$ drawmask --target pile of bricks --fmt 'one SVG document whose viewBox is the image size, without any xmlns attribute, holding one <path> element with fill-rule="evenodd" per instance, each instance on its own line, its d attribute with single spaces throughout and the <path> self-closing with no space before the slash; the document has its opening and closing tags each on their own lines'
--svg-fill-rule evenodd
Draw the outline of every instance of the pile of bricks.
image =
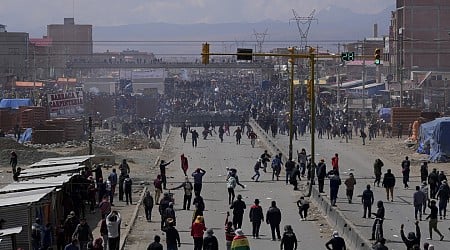
<svg viewBox="0 0 450 250">
<path fill-rule="evenodd" d="M 83 120 L 79 119 L 69 118 L 57 118 L 50 120 L 46 120 L 43 126 L 39 126 L 33 133 L 33 143 L 44 144 L 48 144 L 64 142 L 74 140 L 82 140 L 84 135 L 83 124 Z"/>
<path fill-rule="evenodd" d="M 9 108 L 3 108 L 5 109 L 0 109 L 0 129 L 5 132 L 8 133 L 13 133 L 15 125 L 16 125 L 17 121 L 17 113 L 19 112 L 15 112 Z"/>
<path fill-rule="evenodd" d="M 402 125 L 402 133 L 403 135 L 408 134 L 409 124 L 414 122 L 414 121 L 418 120 L 421 115 L 421 109 L 417 109 L 404 107 L 393 107 L 392 110 L 392 117 L 391 117 L 393 133 L 395 136 L 398 132 L 397 125 L 400 122 Z"/>
<path fill-rule="evenodd" d="M 34 106 L 30 107 L 20 107 L 19 110 L 18 117 L 19 121 L 19 126 L 22 128 L 35 128 L 40 125 L 44 124 L 45 120 L 47 120 L 49 116 L 48 115 L 47 108 L 43 107 Z"/>
</svg>

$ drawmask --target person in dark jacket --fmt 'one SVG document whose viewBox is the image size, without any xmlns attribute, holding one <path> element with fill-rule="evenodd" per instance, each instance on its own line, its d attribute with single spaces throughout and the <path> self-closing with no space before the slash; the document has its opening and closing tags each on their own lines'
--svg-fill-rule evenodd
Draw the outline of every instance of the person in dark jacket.
<svg viewBox="0 0 450 250">
<path fill-rule="evenodd" d="M 428 162 L 426 161 L 424 161 L 421 166 L 420 170 L 421 176 L 421 183 L 426 182 L 428 177 L 429 172 L 428 171 Z"/>
<path fill-rule="evenodd" d="M 252 204 L 249 214 L 250 222 L 252 222 L 252 234 L 253 238 L 255 238 L 259 239 L 259 232 L 260 226 L 262 221 L 264 221 L 264 217 L 262 207 L 258 204 L 260 203 L 259 199 L 255 199 L 254 204 L 253 206 Z"/>
<path fill-rule="evenodd" d="M 318 185 L 319 191 L 320 193 L 324 193 L 323 189 L 324 187 L 324 183 L 326 175 L 326 164 L 324 160 L 325 159 L 321 159 L 317 166 L 317 171 Z"/>
<path fill-rule="evenodd" d="M 271 207 L 267 210 L 266 217 L 266 223 L 270 225 L 272 236 L 272 241 L 276 241 L 275 234 L 275 230 L 277 235 L 278 240 L 281 240 L 280 228 L 281 218 L 281 213 L 280 209 L 276 206 L 276 201 L 272 201 L 271 203 Z"/>
<path fill-rule="evenodd" d="M 377 202 L 377 212 L 372 214 L 376 217 L 374 218 L 376 218 L 373 224 L 372 231 L 372 240 L 375 240 L 375 232 L 377 223 L 379 223 L 380 227 L 380 238 L 383 238 L 383 223 L 385 215 L 385 210 L 383 202 L 381 200 Z"/>
<path fill-rule="evenodd" d="M 436 194 L 438 190 L 438 176 L 437 169 L 435 168 L 433 168 L 431 173 L 428 176 L 428 182 L 430 186 L 429 190 L 430 192 L 430 199 L 435 199 Z"/>
<path fill-rule="evenodd" d="M 396 180 L 394 175 L 392 174 L 391 169 L 388 169 L 386 173 L 384 175 L 382 184 L 384 188 L 385 186 L 387 197 L 388 202 L 391 195 L 391 202 L 393 202 L 393 192 L 395 185 Z M 390 193 L 390 197 L 389 195 Z"/>
<path fill-rule="evenodd" d="M 375 243 L 372 248 L 374 249 L 372 250 L 388 250 L 388 247 L 385 246 L 386 240 L 383 238 L 380 239 L 376 242 Z"/>
<path fill-rule="evenodd" d="M 402 240 L 406 246 L 407 248 L 407 250 L 413 250 L 414 245 L 415 246 L 418 246 L 420 249 L 420 243 L 421 235 L 418 221 L 416 221 L 415 224 L 416 229 L 416 233 L 412 232 L 409 232 L 407 237 L 405 236 L 404 231 L 404 224 L 401 224 L 401 229 L 400 231 Z"/>
<path fill-rule="evenodd" d="M 283 246 L 285 250 L 297 250 L 297 239 L 295 233 L 294 233 L 292 228 L 291 225 L 287 225 L 284 227 L 284 231 L 282 239 L 281 238 L 280 250 L 283 250 Z"/>
<path fill-rule="evenodd" d="M 328 250 L 346 250 L 346 246 L 345 242 L 343 238 L 338 235 L 340 234 L 336 231 L 334 231 L 332 235 L 332 237 L 325 245 Z M 331 248 L 330 246 L 331 244 Z"/>
<path fill-rule="evenodd" d="M 381 159 L 377 158 L 374 163 L 374 166 L 373 164 L 375 178 L 374 185 L 377 184 L 378 188 L 379 187 L 381 179 L 382 172 L 382 168 L 384 165 L 384 164 Z"/>
<path fill-rule="evenodd" d="M 301 176 L 301 173 L 298 165 L 297 165 L 292 172 L 291 176 L 290 177 L 290 185 L 291 183 L 294 187 L 293 190 L 298 190 L 298 181 L 300 181 L 301 179 L 300 174 Z M 298 180 L 297 179 L 298 177 Z"/>
<path fill-rule="evenodd" d="M 154 200 L 151 194 L 150 195 L 150 191 L 146 191 L 143 201 L 145 213 L 146 219 L 149 223 L 151 220 L 151 215 L 154 204 Z"/>
<path fill-rule="evenodd" d="M 403 180 L 404 188 L 409 188 L 408 181 L 409 183 L 410 167 L 410 161 L 407 155 L 405 158 L 405 160 L 403 160 L 401 164 L 402 170 Z"/>
<path fill-rule="evenodd" d="M 242 195 L 238 194 L 240 195 L 237 195 L 237 200 L 234 201 L 230 207 L 230 209 L 233 209 L 233 218 L 232 222 L 235 229 L 241 228 L 242 227 L 242 223 L 244 211 L 246 209 L 246 205 L 244 201 L 242 201 Z"/>
<path fill-rule="evenodd" d="M 341 180 L 337 171 L 338 170 L 333 170 L 329 172 L 330 184 L 330 198 L 331 204 L 332 206 L 336 206 L 336 202 L 340 184 L 341 186 Z"/>
<path fill-rule="evenodd" d="M 374 202 L 374 196 L 370 185 L 367 185 L 366 188 L 367 189 L 363 191 L 362 198 L 363 209 L 364 213 L 363 214 L 363 218 L 367 218 L 366 217 L 367 214 L 370 219 L 372 214 L 371 211 L 372 205 Z"/>
<path fill-rule="evenodd" d="M 203 250 L 217 250 L 219 249 L 218 245 L 218 241 L 214 234 L 213 228 L 212 230 L 211 228 L 206 231 L 206 236 L 203 240 Z"/>
<path fill-rule="evenodd" d="M 154 238 L 154 242 L 150 244 L 147 248 L 147 250 L 163 250 L 163 247 L 161 243 L 160 245 L 160 241 L 161 239 L 159 235 L 155 235 Z"/>
<path fill-rule="evenodd" d="M 129 175 L 125 175 L 125 178 L 123 183 L 123 187 L 125 196 L 126 204 L 132 204 L 132 181 Z"/>
<path fill-rule="evenodd" d="M 167 227 L 165 227 L 163 231 L 166 233 L 166 238 L 167 250 L 177 250 L 181 245 L 181 243 L 179 234 L 178 230 L 174 227 L 174 221 L 172 218 L 168 218 L 166 222 L 167 222 Z"/>
</svg>

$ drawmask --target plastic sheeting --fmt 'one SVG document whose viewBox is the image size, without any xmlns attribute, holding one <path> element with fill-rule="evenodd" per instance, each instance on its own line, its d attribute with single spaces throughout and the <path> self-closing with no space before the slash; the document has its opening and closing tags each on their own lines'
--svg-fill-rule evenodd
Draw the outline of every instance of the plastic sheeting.
<svg viewBox="0 0 450 250">
<path fill-rule="evenodd" d="M 31 142 L 32 136 L 32 128 L 27 128 L 21 135 L 19 141 L 19 143 L 30 142 Z"/>
<path fill-rule="evenodd" d="M 450 117 L 445 117 L 441 118 L 438 118 L 433 121 L 425 123 L 420 126 L 419 139 L 419 146 L 417 150 L 418 153 L 429 154 L 429 160 L 436 162 L 450 162 Z"/>
<path fill-rule="evenodd" d="M 0 108 L 8 108 L 17 109 L 22 106 L 33 106 L 31 99 L 2 99 L 0 102 Z"/>
</svg>

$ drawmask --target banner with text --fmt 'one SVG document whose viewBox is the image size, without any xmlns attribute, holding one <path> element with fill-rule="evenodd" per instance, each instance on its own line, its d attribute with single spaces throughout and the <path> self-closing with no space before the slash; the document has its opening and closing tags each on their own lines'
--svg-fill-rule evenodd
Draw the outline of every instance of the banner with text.
<svg viewBox="0 0 450 250">
<path fill-rule="evenodd" d="M 51 118 L 64 117 L 78 117 L 82 116 L 84 111 L 84 107 L 83 92 L 81 91 L 74 91 L 72 92 L 56 93 L 52 94 L 48 94 L 48 104 Z"/>
</svg>

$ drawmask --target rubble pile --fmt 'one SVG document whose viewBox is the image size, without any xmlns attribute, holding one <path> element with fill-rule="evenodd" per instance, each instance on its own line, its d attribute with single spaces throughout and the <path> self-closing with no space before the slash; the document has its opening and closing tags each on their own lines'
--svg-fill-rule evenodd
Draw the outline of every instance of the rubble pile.
<svg viewBox="0 0 450 250">
<path fill-rule="evenodd" d="M 38 151 L 36 148 L 18 143 L 14 138 L 0 138 L 0 164 L 4 166 L 8 166 L 9 164 L 11 151 L 15 151 L 18 155 L 18 161 L 19 165 L 28 165 L 40 161 L 45 158 L 60 157 L 61 155 L 57 153 L 53 152 Z"/>
<path fill-rule="evenodd" d="M 160 147 L 160 142 L 153 140 L 149 140 L 146 136 L 139 134 L 133 134 L 128 137 L 122 134 L 113 133 L 109 130 L 99 130 L 94 133 L 94 143 L 102 146 L 106 147 L 111 150 L 140 150 L 148 148 L 159 149 Z"/>
</svg>

